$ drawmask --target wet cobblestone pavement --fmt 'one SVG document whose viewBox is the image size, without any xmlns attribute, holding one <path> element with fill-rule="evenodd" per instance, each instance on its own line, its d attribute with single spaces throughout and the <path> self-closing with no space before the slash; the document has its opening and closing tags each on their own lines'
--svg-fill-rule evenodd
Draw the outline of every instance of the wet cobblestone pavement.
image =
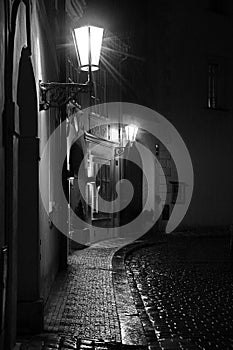
<svg viewBox="0 0 233 350">
<path fill-rule="evenodd" d="M 69 257 L 69 263 L 68 270 L 58 278 L 49 299 L 45 313 L 45 330 L 69 334 L 73 336 L 97 339 L 104 339 L 110 341 L 121 342 L 119 323 L 117 315 L 116 305 L 112 281 L 112 274 L 111 261 L 116 248 L 95 248 L 91 249 L 79 251 L 75 254 Z"/>
<path fill-rule="evenodd" d="M 233 273 L 229 252 L 229 239 L 217 237 L 172 237 L 165 243 L 143 248 L 135 251 L 126 259 L 127 273 L 137 309 L 143 325 L 150 349 L 219 349 L 224 350 L 233 349 L 233 307 L 232 303 L 233 289 Z"/>
<path fill-rule="evenodd" d="M 124 345 L 117 343 L 110 342 L 96 339 L 92 339 L 86 338 L 80 339 L 76 337 L 72 336 L 52 334 L 42 334 L 42 335 L 27 339 L 26 341 L 24 338 L 23 344 L 16 349 L 25 350 L 84 350 L 119 350 L 117 349 L 124 350 L 145 350 L 145 347 L 137 346 Z"/>
<path fill-rule="evenodd" d="M 147 349 L 140 338 L 142 333 L 142 326 L 139 319 L 133 322 L 134 334 L 137 333 L 136 342 L 128 336 L 130 329 L 127 324 L 128 328 L 124 331 L 122 337 L 122 329 L 127 322 L 125 322 L 125 313 L 131 312 L 135 313 L 136 309 L 131 296 L 131 302 L 128 301 L 130 292 L 127 282 L 126 273 L 118 270 L 118 275 L 122 277 L 121 282 L 126 280 L 126 284 L 122 283 L 123 291 L 121 295 L 123 299 L 116 298 L 113 280 L 113 275 L 117 271 L 113 271 L 112 260 L 114 253 L 121 247 L 127 244 L 127 240 L 119 238 L 95 244 L 87 249 L 77 251 L 68 258 L 68 269 L 58 276 L 53 287 L 45 309 L 44 333 L 36 336 L 18 338 L 18 342 L 17 349 L 24 350 L 52 350 L 93 349 L 97 350 L 120 349 L 130 349 L 143 350 Z M 141 331 L 141 333 L 136 331 L 138 327 Z M 122 309 L 122 300 L 123 302 L 123 312 Z"/>
</svg>

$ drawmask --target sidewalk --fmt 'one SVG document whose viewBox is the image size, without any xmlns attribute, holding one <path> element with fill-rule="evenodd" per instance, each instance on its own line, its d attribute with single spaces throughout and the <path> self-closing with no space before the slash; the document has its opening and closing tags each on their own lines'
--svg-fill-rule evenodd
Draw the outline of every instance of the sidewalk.
<svg viewBox="0 0 233 350">
<path fill-rule="evenodd" d="M 54 285 L 45 309 L 45 319 L 44 334 L 30 340 L 28 343 L 21 346 L 20 350 L 33 349 L 42 350 L 57 349 L 97 349 L 101 350 L 106 349 L 122 349 L 134 347 L 132 349 L 147 349 L 147 343 L 144 335 L 142 326 L 131 294 L 126 275 L 124 264 L 119 264 L 113 271 L 112 261 L 114 254 L 121 248 L 129 243 L 127 240 L 119 238 L 94 244 L 86 249 L 74 252 L 68 259 L 68 270 L 59 275 Z M 115 288 L 118 281 L 121 287 Z"/>
</svg>

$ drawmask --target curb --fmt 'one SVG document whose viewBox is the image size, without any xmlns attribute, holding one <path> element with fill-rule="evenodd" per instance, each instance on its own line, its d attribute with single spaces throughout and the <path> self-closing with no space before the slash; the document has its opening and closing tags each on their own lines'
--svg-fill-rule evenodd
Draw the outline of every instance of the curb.
<svg viewBox="0 0 233 350">
<path fill-rule="evenodd" d="M 123 247 L 116 251 L 112 259 L 113 279 L 113 283 L 117 309 L 121 332 L 122 344 L 125 344 L 133 346 L 140 346 L 145 349 L 157 348 L 158 343 L 153 330 L 151 328 L 151 324 L 148 317 L 146 329 L 139 316 L 147 317 L 141 298 L 139 299 L 139 294 L 132 293 L 132 285 L 131 287 L 127 276 L 125 263 L 125 259 L 133 252 L 144 247 L 166 243 L 166 240 L 151 241 L 147 240 L 147 241 L 138 240 Z M 136 304 L 136 299 L 140 304 L 140 310 Z M 153 334 L 153 336 L 149 336 L 149 333 Z"/>
</svg>

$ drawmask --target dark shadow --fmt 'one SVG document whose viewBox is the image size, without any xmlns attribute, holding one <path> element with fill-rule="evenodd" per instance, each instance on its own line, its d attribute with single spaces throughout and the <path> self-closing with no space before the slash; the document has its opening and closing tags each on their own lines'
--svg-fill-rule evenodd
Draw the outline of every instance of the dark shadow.
<svg viewBox="0 0 233 350">
<path fill-rule="evenodd" d="M 38 116 L 37 111 L 38 111 L 37 102 L 37 95 L 35 79 L 30 54 L 29 48 L 23 48 L 21 54 L 19 66 L 19 70 L 17 92 L 17 103 L 19 107 L 20 130 L 20 134 L 26 136 L 37 136 L 37 120 Z"/>
<path fill-rule="evenodd" d="M 142 180 L 143 176 L 142 167 L 142 163 L 140 155 L 136 147 L 132 145 L 132 148 L 128 151 L 131 153 L 130 159 L 134 159 L 134 163 L 128 159 L 123 159 L 123 167 L 124 171 L 123 178 L 129 181 L 132 185 L 134 190 L 132 199 L 128 205 L 120 213 L 120 226 L 125 225 L 137 218 L 140 214 L 142 210 Z M 127 198 L 127 192 L 126 194 L 123 185 L 121 188 L 121 198 Z"/>
<path fill-rule="evenodd" d="M 37 332 L 42 330 L 43 324 L 43 302 L 40 298 L 40 288 L 39 284 L 40 276 L 40 256 L 39 233 L 39 146 L 37 134 L 37 121 L 38 115 L 36 85 L 29 49 L 23 47 L 19 64 L 19 69 L 17 89 L 17 102 L 19 109 L 19 148 L 18 171 L 18 212 L 19 216 L 18 225 L 18 280 L 17 291 L 18 295 L 17 312 L 17 322 L 18 332 Z"/>
</svg>

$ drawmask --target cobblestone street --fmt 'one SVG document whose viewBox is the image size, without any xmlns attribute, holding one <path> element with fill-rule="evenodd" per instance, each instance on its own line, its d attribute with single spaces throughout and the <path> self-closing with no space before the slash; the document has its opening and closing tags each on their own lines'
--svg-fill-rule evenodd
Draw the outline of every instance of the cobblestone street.
<svg viewBox="0 0 233 350">
<path fill-rule="evenodd" d="M 167 243 L 145 247 L 132 253 L 126 260 L 128 276 L 138 311 L 145 329 L 148 343 L 158 341 L 158 346 L 150 348 L 173 349 L 219 349 L 224 350 L 233 349 L 233 307 L 232 303 L 233 289 L 233 278 L 229 252 L 229 238 L 211 237 L 178 237 L 174 236 L 169 239 Z"/>
<path fill-rule="evenodd" d="M 127 246 L 120 239 L 96 244 L 88 249 L 77 251 L 69 257 L 69 269 L 58 277 L 54 286 L 45 310 L 45 333 L 22 342 L 20 350 L 85 349 L 107 350 L 112 349 L 147 349 L 151 350 L 186 349 L 217 349 L 224 350 L 233 349 L 233 322 L 232 289 L 233 285 L 232 266 L 229 253 L 229 237 L 186 237 L 172 235 L 151 244 L 140 242 Z"/>
</svg>

